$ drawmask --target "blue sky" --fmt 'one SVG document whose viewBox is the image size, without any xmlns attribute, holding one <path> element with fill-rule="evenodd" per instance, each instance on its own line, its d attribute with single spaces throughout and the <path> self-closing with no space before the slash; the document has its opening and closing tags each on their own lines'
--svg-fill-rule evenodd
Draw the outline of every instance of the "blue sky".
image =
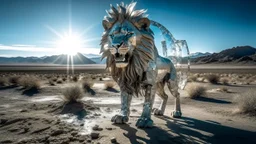
<svg viewBox="0 0 256 144">
<path fill-rule="evenodd" d="M 71 25 L 73 33 L 84 33 L 81 38 L 86 41 L 82 48 L 82 53 L 98 53 L 100 40 L 103 30 L 101 22 L 110 4 L 116 5 L 121 0 L 0 0 L 0 56 L 42 56 L 63 53 L 61 49 L 55 50 L 56 42 L 60 39 L 55 33 L 62 35 L 68 32 Z M 256 1 L 242 0 L 169 0 L 137 0 L 136 9 L 147 9 L 150 19 L 157 21 L 169 29 L 176 39 L 183 39 L 187 40 L 191 52 L 218 52 L 224 49 L 244 45 L 250 45 L 256 48 L 256 11 L 254 7 L 256 5 Z M 156 46 L 160 48 L 160 41 L 162 38 L 159 30 L 154 28 Z M 123 0 L 126 4 L 131 2 L 131 0 Z"/>
</svg>

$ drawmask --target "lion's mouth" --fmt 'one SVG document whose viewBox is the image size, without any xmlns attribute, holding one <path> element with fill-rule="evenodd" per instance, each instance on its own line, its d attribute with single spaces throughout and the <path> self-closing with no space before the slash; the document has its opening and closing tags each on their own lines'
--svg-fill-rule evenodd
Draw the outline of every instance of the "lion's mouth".
<svg viewBox="0 0 256 144">
<path fill-rule="evenodd" d="M 124 62 L 128 63 L 128 56 L 129 58 L 128 54 L 122 55 L 124 54 L 116 54 L 115 59 L 116 63 L 124 63 Z"/>
<path fill-rule="evenodd" d="M 119 67 L 124 67 L 128 65 L 129 57 L 128 53 L 124 54 L 115 53 L 117 54 L 115 54 L 115 58 L 116 66 Z"/>
</svg>

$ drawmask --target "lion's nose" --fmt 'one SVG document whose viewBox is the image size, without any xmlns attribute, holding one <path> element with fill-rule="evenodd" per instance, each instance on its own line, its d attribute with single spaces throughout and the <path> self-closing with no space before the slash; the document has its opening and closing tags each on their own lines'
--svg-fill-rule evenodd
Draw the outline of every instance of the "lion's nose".
<svg viewBox="0 0 256 144">
<path fill-rule="evenodd" d="M 116 53 L 115 56 L 117 58 L 121 55 L 118 53 Z"/>
<path fill-rule="evenodd" d="M 117 48 L 121 47 L 123 43 L 124 42 L 120 42 L 122 43 L 112 44 L 112 47 Z"/>
</svg>

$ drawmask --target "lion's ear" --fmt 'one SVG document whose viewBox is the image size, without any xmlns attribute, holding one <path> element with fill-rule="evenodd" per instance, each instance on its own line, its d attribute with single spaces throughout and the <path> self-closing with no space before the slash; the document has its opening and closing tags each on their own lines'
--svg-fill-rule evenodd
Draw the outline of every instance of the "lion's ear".
<svg viewBox="0 0 256 144">
<path fill-rule="evenodd" d="M 148 29 L 150 25 L 150 20 L 147 18 L 141 18 L 137 23 L 139 28 L 142 29 Z"/>
<path fill-rule="evenodd" d="M 104 20 L 103 19 L 102 24 L 105 30 L 109 30 L 111 27 L 111 23 L 106 20 Z"/>
</svg>

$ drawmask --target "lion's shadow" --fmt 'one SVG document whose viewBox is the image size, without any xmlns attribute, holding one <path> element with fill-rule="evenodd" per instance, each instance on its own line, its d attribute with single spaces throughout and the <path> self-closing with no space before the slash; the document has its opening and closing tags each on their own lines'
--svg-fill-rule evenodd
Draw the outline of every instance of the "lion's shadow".
<svg viewBox="0 0 256 144">
<path fill-rule="evenodd" d="M 203 121 L 192 118 L 186 117 L 182 117 L 181 119 L 177 119 L 165 116 L 155 118 L 160 119 L 165 121 L 168 129 L 162 129 L 161 127 L 155 126 L 149 129 L 143 129 L 147 134 L 147 138 L 138 136 L 137 133 L 138 129 L 126 124 L 124 125 L 116 125 L 128 132 L 123 135 L 128 138 L 132 144 L 139 143 L 143 142 L 148 144 L 163 143 L 256 143 L 256 141 L 254 138 L 256 135 L 256 133 L 244 130 L 226 126 L 222 125 L 219 123 L 209 120 Z"/>
</svg>

